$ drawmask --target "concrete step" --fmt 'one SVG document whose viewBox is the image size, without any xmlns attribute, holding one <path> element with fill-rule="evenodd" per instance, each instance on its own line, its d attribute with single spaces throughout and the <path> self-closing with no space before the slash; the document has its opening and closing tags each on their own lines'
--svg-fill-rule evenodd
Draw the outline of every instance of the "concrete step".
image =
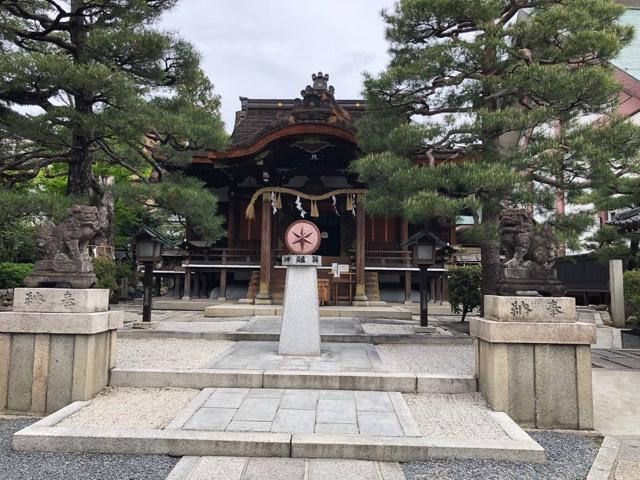
<svg viewBox="0 0 640 480">
<path fill-rule="evenodd" d="M 377 306 L 373 307 L 331 306 L 320 307 L 320 317 L 356 317 L 370 319 L 393 319 L 412 320 L 412 313 L 408 310 L 401 307 Z M 278 305 L 227 304 L 220 304 L 205 308 L 205 317 L 235 317 L 258 316 L 282 316 L 282 306 Z"/>
<path fill-rule="evenodd" d="M 183 457 L 173 470 L 166 480 L 222 479 L 233 480 L 273 480 L 277 478 L 292 480 L 406 480 L 403 471 L 397 462 L 380 462 L 353 460 L 325 459 L 260 458 L 236 457 Z"/>
<path fill-rule="evenodd" d="M 89 402 L 76 402 L 13 435 L 13 448 L 19 451 L 122 454 L 154 454 L 180 456 L 275 457 L 364 460 L 380 462 L 400 462 L 438 458 L 477 458 L 534 462 L 545 462 L 545 451 L 504 413 L 491 411 L 478 405 L 475 396 L 463 402 L 450 396 L 426 396 L 416 411 L 421 416 L 418 423 L 401 393 L 374 392 L 237 389 L 206 389 L 194 396 L 184 408 L 173 413 L 173 420 L 150 427 L 145 422 L 156 422 L 155 418 L 138 419 L 136 411 L 130 413 L 115 406 L 133 401 L 119 396 L 110 400 L 105 394 Z M 159 391 L 144 393 L 157 398 L 167 394 Z"/>
<path fill-rule="evenodd" d="M 388 344 L 413 344 L 436 345 L 467 345 L 473 343 L 473 338 L 467 335 L 411 334 L 321 334 L 321 341 L 335 343 L 370 343 L 375 345 Z M 199 332 L 176 330 L 177 331 L 157 329 L 153 330 L 132 329 L 119 330 L 118 334 L 119 338 L 135 338 L 166 339 L 170 338 L 183 339 L 195 339 L 241 341 L 262 341 L 275 342 L 279 341 L 279 333 L 245 332 Z"/>
<path fill-rule="evenodd" d="M 371 372 L 278 371 L 258 370 L 218 370 L 212 369 L 180 370 L 129 369 L 116 368 L 111 370 L 109 385 L 113 387 L 162 388 L 167 387 L 190 388 L 229 387 L 260 388 L 330 389 L 335 390 L 346 389 L 366 391 L 391 391 L 407 393 L 427 393 L 450 394 L 477 392 L 477 382 L 474 376 Z"/>
</svg>

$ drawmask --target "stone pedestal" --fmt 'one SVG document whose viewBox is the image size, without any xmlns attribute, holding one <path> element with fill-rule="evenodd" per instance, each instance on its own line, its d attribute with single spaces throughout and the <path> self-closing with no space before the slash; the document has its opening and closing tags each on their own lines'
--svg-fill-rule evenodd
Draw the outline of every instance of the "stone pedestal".
<svg viewBox="0 0 640 480">
<path fill-rule="evenodd" d="M 506 412 L 517 422 L 525 427 L 568 429 L 593 429 L 593 409 L 591 375 L 591 346 L 596 340 L 596 327 L 592 324 L 576 322 L 575 299 L 563 297 L 485 296 L 485 318 L 471 318 L 470 323 L 470 332 L 476 339 L 476 366 L 479 388 L 490 407 L 495 410 Z"/>
<path fill-rule="evenodd" d="M 19 414 L 48 414 L 76 401 L 89 399 L 107 385 L 109 369 L 115 366 L 116 340 L 116 330 L 122 326 L 123 312 L 108 312 L 109 290 L 95 289 L 17 288 L 15 292 L 14 310 L 10 312 L 0 312 L 0 412 Z"/>
<path fill-rule="evenodd" d="M 279 355 L 317 356 L 321 355 L 320 344 L 319 309 L 317 279 L 317 267 L 321 265 L 321 257 L 309 255 L 293 255 L 283 257 L 283 265 L 287 266 L 286 280 L 283 307 L 283 315 L 279 346 Z"/>
</svg>

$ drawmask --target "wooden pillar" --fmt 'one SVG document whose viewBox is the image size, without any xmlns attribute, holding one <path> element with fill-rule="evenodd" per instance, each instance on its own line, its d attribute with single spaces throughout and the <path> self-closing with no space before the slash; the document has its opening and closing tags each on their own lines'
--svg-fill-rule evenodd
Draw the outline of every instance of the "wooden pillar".
<svg viewBox="0 0 640 480">
<path fill-rule="evenodd" d="M 237 244 L 236 242 L 237 238 L 237 222 L 238 202 L 234 192 L 230 192 L 227 219 L 227 245 L 229 249 L 235 249 Z"/>
<path fill-rule="evenodd" d="M 194 272 L 193 275 L 193 282 L 192 291 L 193 289 L 192 295 L 195 299 L 200 297 L 200 273 L 198 272 Z"/>
<path fill-rule="evenodd" d="M 224 268 L 220 270 L 220 276 L 219 295 L 218 300 L 220 301 L 224 301 L 226 300 L 227 278 L 227 270 L 228 269 Z"/>
<path fill-rule="evenodd" d="M 176 273 L 174 276 L 174 289 L 173 294 L 174 298 L 178 298 L 179 299 L 181 295 L 181 275 Z"/>
<path fill-rule="evenodd" d="M 161 295 L 161 291 L 162 279 L 161 275 L 157 274 L 154 276 L 155 284 L 155 291 L 154 293 L 156 297 L 160 297 Z"/>
<path fill-rule="evenodd" d="M 183 299 L 188 300 L 190 299 L 191 285 L 191 271 L 188 269 L 186 269 L 184 279 L 184 290 Z"/>
<path fill-rule="evenodd" d="M 262 199 L 262 214 L 261 237 L 261 253 L 260 276 L 259 290 L 255 300 L 255 304 L 271 304 L 272 300 L 270 286 L 271 264 L 271 236 L 272 218 L 270 200 L 270 193 L 264 193 Z"/>
<path fill-rule="evenodd" d="M 204 272 L 202 275 L 201 289 L 204 293 L 204 298 L 209 298 L 209 291 L 208 272 Z"/>
<path fill-rule="evenodd" d="M 429 277 L 429 294 L 430 292 L 429 299 L 434 302 L 435 302 L 436 289 L 435 284 L 435 277 L 431 275 Z"/>
<path fill-rule="evenodd" d="M 412 271 L 405 271 L 404 274 L 405 304 L 412 304 Z M 407 241 L 409 236 L 409 224 L 408 220 L 404 218 L 400 220 L 400 242 L 401 244 Z M 409 267 L 411 264 L 408 257 L 407 258 L 406 267 Z"/>
<path fill-rule="evenodd" d="M 364 208 L 363 195 L 359 194 L 357 198 L 356 211 L 356 289 L 354 298 L 354 302 L 367 302 L 366 290 L 365 267 L 366 230 L 366 213 Z"/>
</svg>

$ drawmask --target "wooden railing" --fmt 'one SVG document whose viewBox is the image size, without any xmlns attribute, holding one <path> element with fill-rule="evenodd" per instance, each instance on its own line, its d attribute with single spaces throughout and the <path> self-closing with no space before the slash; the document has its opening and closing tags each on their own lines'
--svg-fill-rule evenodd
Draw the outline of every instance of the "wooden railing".
<svg viewBox="0 0 640 480">
<path fill-rule="evenodd" d="M 205 253 L 192 253 L 189 258 L 188 262 L 192 264 L 200 264 L 221 265 L 225 264 L 236 265 L 251 265 L 260 264 L 260 251 L 253 249 L 234 249 L 221 248 L 217 249 L 210 249 Z"/>
</svg>

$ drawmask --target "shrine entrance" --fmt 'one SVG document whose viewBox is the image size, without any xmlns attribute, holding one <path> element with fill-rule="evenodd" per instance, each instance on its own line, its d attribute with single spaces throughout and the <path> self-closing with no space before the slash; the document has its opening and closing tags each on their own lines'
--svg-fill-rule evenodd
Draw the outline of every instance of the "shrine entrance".
<svg viewBox="0 0 640 480">
<path fill-rule="evenodd" d="M 340 217 L 329 211 L 321 212 L 321 217 L 309 219 L 317 226 L 321 233 L 322 242 L 318 251 L 319 255 L 327 257 L 337 257 L 341 256 L 341 222 Z"/>
</svg>

